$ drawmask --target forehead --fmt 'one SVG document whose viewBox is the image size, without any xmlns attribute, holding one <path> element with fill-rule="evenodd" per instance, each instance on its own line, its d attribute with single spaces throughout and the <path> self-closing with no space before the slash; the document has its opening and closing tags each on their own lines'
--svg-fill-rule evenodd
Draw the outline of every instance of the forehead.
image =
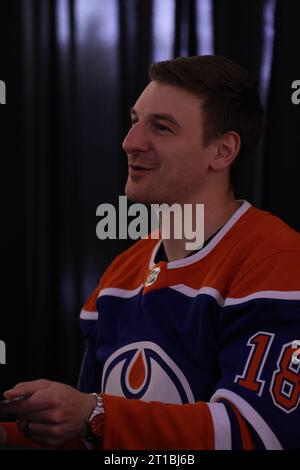
<svg viewBox="0 0 300 470">
<path fill-rule="evenodd" d="M 196 96 L 188 91 L 179 87 L 167 84 L 163 84 L 152 80 L 144 90 L 133 107 L 135 112 L 141 117 L 146 117 L 153 114 L 170 114 L 180 123 L 187 122 L 185 123 L 194 122 L 197 117 L 197 125 L 199 125 L 199 116 L 201 112 L 201 106 L 202 102 L 201 98 Z"/>
</svg>

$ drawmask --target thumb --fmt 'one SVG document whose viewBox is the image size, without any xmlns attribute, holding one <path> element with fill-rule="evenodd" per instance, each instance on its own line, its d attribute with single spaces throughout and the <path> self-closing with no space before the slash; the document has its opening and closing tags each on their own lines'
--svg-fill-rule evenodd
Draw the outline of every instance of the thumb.
<svg viewBox="0 0 300 470">
<path fill-rule="evenodd" d="M 11 389 L 4 392 L 3 394 L 6 399 L 12 399 L 16 397 L 23 396 L 30 396 L 37 392 L 37 391 L 46 389 L 50 386 L 51 382 L 47 380 L 43 379 L 39 379 L 39 380 L 32 381 L 19 383 L 16 385 Z"/>
</svg>

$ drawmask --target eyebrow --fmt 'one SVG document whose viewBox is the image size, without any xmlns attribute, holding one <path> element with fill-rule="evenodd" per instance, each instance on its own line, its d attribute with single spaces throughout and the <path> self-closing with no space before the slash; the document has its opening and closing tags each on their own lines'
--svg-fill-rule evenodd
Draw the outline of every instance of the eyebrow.
<svg viewBox="0 0 300 470">
<path fill-rule="evenodd" d="M 152 119 L 153 118 L 158 119 L 170 122 L 171 123 L 176 126 L 176 127 L 181 129 L 181 125 L 178 122 L 171 114 L 165 113 L 154 113 L 150 115 Z M 133 115 L 137 116 L 137 113 L 133 106 L 130 110 L 131 115 Z"/>
</svg>

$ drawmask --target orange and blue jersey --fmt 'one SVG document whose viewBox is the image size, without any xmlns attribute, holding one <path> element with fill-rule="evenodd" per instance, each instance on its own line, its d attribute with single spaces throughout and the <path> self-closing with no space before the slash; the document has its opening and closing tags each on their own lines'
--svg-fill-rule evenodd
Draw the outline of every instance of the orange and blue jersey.
<svg viewBox="0 0 300 470">
<path fill-rule="evenodd" d="M 173 262 L 155 261 L 162 240 L 142 239 L 114 260 L 81 311 L 81 326 L 86 338 L 87 348 L 81 371 L 80 390 L 87 392 L 103 392 L 106 409 L 104 431 L 104 449 L 289 449 L 300 448 L 299 426 L 300 376 L 300 361 L 293 361 L 293 341 L 300 338 L 300 235 L 270 213 L 258 210 L 245 201 L 207 245 L 191 256 Z"/>
</svg>

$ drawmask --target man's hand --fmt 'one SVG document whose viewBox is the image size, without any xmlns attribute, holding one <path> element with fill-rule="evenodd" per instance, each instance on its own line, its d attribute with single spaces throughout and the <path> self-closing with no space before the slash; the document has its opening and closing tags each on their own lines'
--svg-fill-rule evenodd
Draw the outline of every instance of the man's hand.
<svg viewBox="0 0 300 470">
<path fill-rule="evenodd" d="M 21 396 L 29 397 L 27 399 L 6 404 L 0 404 L 0 414 L 7 415 L 14 414 L 18 415 L 21 430 L 31 439 L 38 444 L 56 446 L 64 443 L 75 437 L 84 437 L 85 431 L 85 421 L 89 416 L 95 406 L 95 399 L 91 394 L 82 393 L 75 389 L 67 385 L 46 380 L 38 380 L 30 382 L 18 383 L 14 388 L 4 393 L 5 399 L 12 399 Z"/>
</svg>

